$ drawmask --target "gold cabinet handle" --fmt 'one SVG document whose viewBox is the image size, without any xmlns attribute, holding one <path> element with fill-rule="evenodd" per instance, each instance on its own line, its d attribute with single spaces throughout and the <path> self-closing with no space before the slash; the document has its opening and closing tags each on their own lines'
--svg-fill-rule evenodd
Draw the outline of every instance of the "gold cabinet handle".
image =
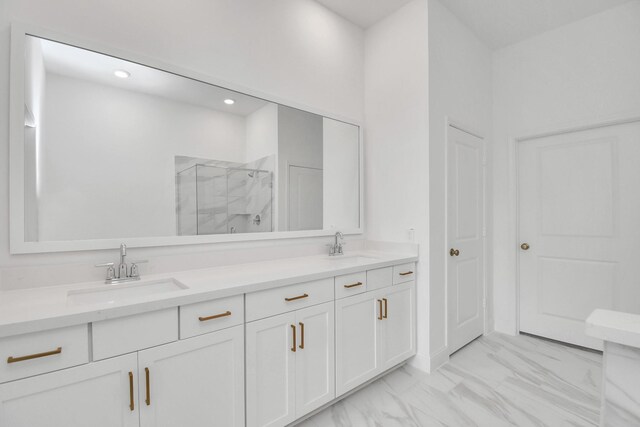
<svg viewBox="0 0 640 427">
<path fill-rule="evenodd" d="M 378 320 L 383 320 L 383 301 L 379 299 L 376 301 L 378 301 L 379 307 L 379 311 Z"/>
<path fill-rule="evenodd" d="M 304 330 L 304 323 L 300 322 L 299 322 L 301 333 L 301 341 L 299 347 L 300 349 L 304 349 L 304 337 L 305 339 Z"/>
<path fill-rule="evenodd" d="M 214 315 L 205 317 L 198 317 L 199 321 L 203 322 L 206 321 L 220 318 L 224 317 L 229 316 L 232 314 L 230 311 L 226 311 L 226 312 L 219 314 Z"/>
<path fill-rule="evenodd" d="M 459 256 L 460 252 L 459 250 L 455 249 L 452 248 L 449 253 L 451 257 L 456 256 L 456 257 Z"/>
<path fill-rule="evenodd" d="M 346 289 L 357 287 L 363 285 L 363 283 L 361 282 L 357 282 L 352 284 L 346 285 L 344 285 L 344 288 L 348 288 Z"/>
<path fill-rule="evenodd" d="M 145 402 L 147 406 L 150 406 L 151 402 L 150 395 L 150 371 L 148 367 L 145 367 L 145 371 L 146 389 L 146 397 Z"/>
<path fill-rule="evenodd" d="M 293 343 L 291 349 L 292 352 L 296 352 L 297 347 L 296 340 L 296 326 L 294 325 L 290 325 L 292 329 L 292 337 Z"/>
<path fill-rule="evenodd" d="M 388 300 L 385 298 L 383 298 L 384 306 L 384 315 L 382 317 L 385 319 L 389 318 L 388 317 Z"/>
<path fill-rule="evenodd" d="M 40 353 L 23 356 L 17 357 L 12 357 L 12 356 L 7 358 L 7 363 L 9 364 L 39 358 L 60 354 L 62 353 L 62 347 L 58 347 L 57 349 L 51 351 Z"/>
<path fill-rule="evenodd" d="M 130 403 L 129 407 L 132 412 L 135 408 L 134 403 L 134 385 L 133 372 L 129 371 L 129 391 Z"/>
<path fill-rule="evenodd" d="M 305 294 L 299 296 L 293 297 L 285 298 L 285 301 L 289 302 L 297 300 L 302 299 L 309 297 L 309 295 L 305 293 Z"/>
<path fill-rule="evenodd" d="M 522 250 L 526 250 L 525 251 L 530 249 L 530 245 L 527 243 L 522 243 L 520 247 L 521 247 Z"/>
<path fill-rule="evenodd" d="M 403 272 L 399 273 L 400 276 L 404 276 L 413 274 L 413 271 L 406 271 L 408 272 Z"/>
</svg>

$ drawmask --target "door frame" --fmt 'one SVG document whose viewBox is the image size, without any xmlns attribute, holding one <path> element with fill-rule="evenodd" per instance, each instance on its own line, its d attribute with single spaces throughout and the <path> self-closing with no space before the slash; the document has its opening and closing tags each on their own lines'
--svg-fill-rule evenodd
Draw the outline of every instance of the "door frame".
<svg viewBox="0 0 640 427">
<path fill-rule="evenodd" d="M 489 332 L 488 326 L 487 309 L 487 272 L 488 262 L 487 229 L 487 157 L 486 138 L 482 136 L 482 133 L 472 127 L 450 117 L 451 116 L 445 116 L 445 148 L 444 152 L 445 158 L 444 168 L 445 194 L 444 206 L 445 212 L 444 220 L 445 234 L 444 245 L 442 248 L 444 254 L 448 253 L 449 243 L 449 211 L 448 206 L 449 198 L 449 143 L 450 129 L 453 128 L 473 136 L 482 140 L 482 159 L 481 163 L 483 180 L 482 210 L 483 218 L 482 230 L 483 248 L 483 273 L 482 277 L 483 313 L 483 336 Z M 449 259 L 445 255 L 444 270 L 445 292 L 445 348 L 439 351 L 438 354 L 445 350 L 447 360 L 449 356 L 449 345 L 450 341 L 449 332 L 449 323 L 448 319 L 449 311 L 449 284 L 448 265 Z"/>
<path fill-rule="evenodd" d="M 515 315 L 512 330 L 513 335 L 518 335 L 520 331 L 520 270 L 519 245 L 521 240 L 520 231 L 520 211 L 519 206 L 520 200 L 519 163 L 520 146 L 527 142 L 541 138 L 626 124 L 640 122 L 640 110 L 630 115 L 617 115 L 606 117 L 600 117 L 589 120 L 578 121 L 542 128 L 525 133 L 521 136 L 508 138 L 509 164 L 509 175 L 511 184 L 509 190 L 509 241 L 513 245 L 511 250 L 507 252 L 512 257 L 512 262 L 507 263 L 508 275 L 513 278 L 514 294 L 515 299 L 511 301 L 514 305 L 512 311 Z"/>
</svg>

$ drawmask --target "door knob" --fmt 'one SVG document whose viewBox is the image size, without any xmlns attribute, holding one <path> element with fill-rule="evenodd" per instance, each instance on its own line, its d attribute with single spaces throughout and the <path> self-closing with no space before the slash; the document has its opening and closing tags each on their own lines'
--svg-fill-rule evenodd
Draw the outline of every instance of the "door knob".
<svg viewBox="0 0 640 427">
<path fill-rule="evenodd" d="M 449 253 L 451 257 L 455 256 L 459 256 L 460 252 L 459 250 L 455 249 L 452 248 Z"/>
<path fill-rule="evenodd" d="M 530 245 L 527 243 L 522 243 L 520 246 L 522 250 L 526 250 L 525 251 L 530 249 Z"/>
</svg>

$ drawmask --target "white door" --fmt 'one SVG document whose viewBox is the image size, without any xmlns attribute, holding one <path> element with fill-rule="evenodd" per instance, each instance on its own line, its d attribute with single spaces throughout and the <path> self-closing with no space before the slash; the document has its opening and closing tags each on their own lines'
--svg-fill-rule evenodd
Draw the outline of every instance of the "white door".
<svg viewBox="0 0 640 427">
<path fill-rule="evenodd" d="M 448 346 L 449 352 L 453 353 L 482 334 L 484 330 L 484 227 L 484 144 L 482 139 L 450 126 L 448 136 L 447 232 L 449 245 L 447 249 L 448 264 L 447 269 Z"/>
<path fill-rule="evenodd" d="M 283 426 L 291 422 L 296 418 L 295 409 L 295 355 L 297 351 L 297 332 L 296 313 L 292 312 L 248 323 L 246 327 L 246 383 L 247 427 L 268 427 Z"/>
<path fill-rule="evenodd" d="M 288 209 L 289 231 L 308 230 L 319 230 L 323 229 L 323 170 L 314 168 L 290 165 L 289 168 L 289 205 Z"/>
<path fill-rule="evenodd" d="M 0 385 L 0 427 L 51 427 L 55 426 L 74 427 L 134 427 L 139 425 L 139 419 L 137 395 L 137 356 L 135 353 L 89 364 Z"/>
<path fill-rule="evenodd" d="M 244 427 L 244 326 L 238 326 L 156 347 L 139 352 L 139 387 L 140 423 L 141 427 L 240 427 Z"/>
<path fill-rule="evenodd" d="M 380 324 L 379 340 L 378 344 L 379 370 L 384 371 L 407 359 L 415 353 L 415 338 L 416 334 L 415 327 L 415 282 L 407 282 L 384 290 L 384 293 L 380 295 L 383 303 L 383 320 Z"/>
<path fill-rule="evenodd" d="M 296 354 L 296 418 L 299 418 L 329 402 L 335 398 L 335 375 L 334 302 L 329 302 L 324 304 L 313 306 L 296 312 L 298 338 L 297 342 L 298 348 Z"/>
<path fill-rule="evenodd" d="M 341 299 L 335 302 L 336 318 L 336 394 L 339 396 L 372 378 L 378 373 L 377 356 L 377 341 L 379 324 L 381 320 L 381 314 L 374 293 L 365 293 Z"/>
<path fill-rule="evenodd" d="M 584 321 L 594 309 L 601 308 L 640 313 L 640 170 L 640 122 L 533 139 L 519 144 L 519 246 L 520 327 L 522 331 L 582 346 L 601 349 L 602 342 L 584 335 Z"/>
</svg>

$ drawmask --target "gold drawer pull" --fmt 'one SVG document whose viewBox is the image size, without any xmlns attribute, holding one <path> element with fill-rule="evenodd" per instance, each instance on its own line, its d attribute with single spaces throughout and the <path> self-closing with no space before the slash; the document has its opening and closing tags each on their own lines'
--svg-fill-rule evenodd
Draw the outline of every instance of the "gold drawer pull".
<svg viewBox="0 0 640 427">
<path fill-rule="evenodd" d="M 379 311 L 378 320 L 383 320 L 383 301 L 379 299 L 378 298 L 379 307 Z"/>
<path fill-rule="evenodd" d="M 405 272 L 399 273 L 400 276 L 404 276 L 413 274 L 413 271 L 409 271 Z"/>
<path fill-rule="evenodd" d="M 348 288 L 347 289 L 363 285 L 363 283 L 362 282 L 358 282 L 353 284 L 348 285 L 344 285 L 344 288 Z"/>
<path fill-rule="evenodd" d="M 201 321 L 201 322 L 215 319 L 223 317 L 230 316 L 232 313 L 230 311 L 226 311 L 226 312 L 219 314 L 206 317 L 199 317 L 199 321 Z"/>
<path fill-rule="evenodd" d="M 146 397 L 145 402 L 147 406 L 150 406 L 151 402 L 150 395 L 150 372 L 148 367 L 145 367 L 146 390 Z"/>
<path fill-rule="evenodd" d="M 293 343 L 291 349 L 292 352 L 296 352 L 296 346 L 297 348 L 296 339 L 296 326 L 294 325 L 290 325 L 292 329 Z"/>
<path fill-rule="evenodd" d="M 289 302 L 305 298 L 309 297 L 309 295 L 305 293 L 305 294 L 299 296 L 287 298 L 285 298 L 285 301 Z"/>
<path fill-rule="evenodd" d="M 388 300 L 385 298 L 383 298 L 384 306 L 384 315 L 382 317 L 385 319 L 389 318 L 388 317 Z"/>
<path fill-rule="evenodd" d="M 300 349 L 304 349 L 304 323 L 300 322 L 299 323 L 301 330 L 301 342 L 299 346 Z"/>
<path fill-rule="evenodd" d="M 129 407 L 132 412 L 135 408 L 134 403 L 134 387 L 133 372 L 129 371 L 129 391 L 130 403 Z"/>
<path fill-rule="evenodd" d="M 28 360 L 45 357 L 60 354 L 62 353 L 62 347 L 58 347 L 57 349 L 51 351 L 35 354 L 25 356 L 15 357 L 8 357 L 7 362 L 9 364 Z"/>
</svg>

